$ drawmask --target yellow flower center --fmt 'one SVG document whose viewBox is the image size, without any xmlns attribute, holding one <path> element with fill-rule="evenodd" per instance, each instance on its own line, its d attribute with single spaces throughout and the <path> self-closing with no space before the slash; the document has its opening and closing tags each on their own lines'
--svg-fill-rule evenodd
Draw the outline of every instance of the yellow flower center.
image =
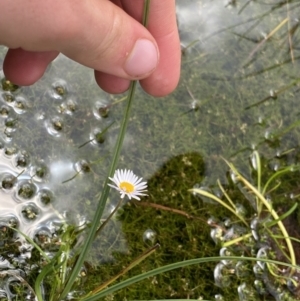
<svg viewBox="0 0 300 301">
<path fill-rule="evenodd" d="M 120 185 L 120 189 L 121 189 L 127 193 L 130 193 L 134 191 L 134 185 L 130 184 L 132 183 L 126 182 L 121 182 Z"/>
</svg>

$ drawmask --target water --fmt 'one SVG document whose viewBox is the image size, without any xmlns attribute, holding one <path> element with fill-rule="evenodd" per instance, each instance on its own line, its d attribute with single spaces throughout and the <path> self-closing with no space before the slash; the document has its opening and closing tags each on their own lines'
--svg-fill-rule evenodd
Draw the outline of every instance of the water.
<svg viewBox="0 0 300 301">
<path fill-rule="evenodd" d="M 217 255 L 218 249 L 210 237 L 206 222 L 211 209 L 221 227 L 212 228 L 211 236 L 216 243 L 221 243 L 224 229 L 223 222 L 231 215 L 213 202 L 205 202 L 186 191 L 196 184 L 214 192 L 219 191 L 215 180 L 220 179 L 221 183 L 231 183 L 223 158 L 232 161 L 246 177 L 251 178 L 253 172 L 248 159 L 255 148 L 262 155 L 264 168 L 274 171 L 286 164 L 298 164 L 299 134 L 298 128 L 299 108 L 297 80 L 299 76 L 298 49 L 298 1 L 292 1 L 286 5 L 278 1 L 257 2 L 249 1 L 213 1 L 177 0 L 177 13 L 182 46 L 182 74 L 178 89 L 171 95 L 162 99 L 154 99 L 138 89 L 118 168 L 128 168 L 149 181 L 149 196 L 139 204 L 126 204 L 119 216 L 123 223 L 113 219 L 108 226 L 105 237 L 97 240 L 89 258 L 92 266 L 106 262 L 127 262 L 138 256 L 153 239 L 161 244 L 161 250 L 142 266 L 144 270 L 183 259 Z M 61 227 L 63 218 L 79 226 L 91 220 L 106 174 L 112 150 L 115 143 L 124 106 L 122 101 L 124 95 L 112 96 L 101 91 L 94 82 L 92 71 L 60 55 L 51 65 L 42 79 L 31 87 L 8 87 L 2 74 L 0 74 L 0 165 L 1 200 L 0 233 L 3 239 L 19 237 L 24 243 L 22 236 L 6 229 L 9 224 L 15 226 L 51 251 L 55 251 L 56 235 Z M 149 285 L 148 290 L 134 292 L 131 299 L 150 299 L 152 291 L 164 298 L 197 298 L 205 293 L 206 298 L 222 298 L 223 291 L 213 286 L 214 266 L 196 267 L 168 275 L 169 279 L 159 277 Z M 250 207 L 240 203 L 239 208 L 247 218 L 252 214 L 255 203 L 254 196 L 241 187 L 241 195 L 250 201 Z M 284 192 L 293 195 L 293 201 L 277 198 L 281 203 L 291 205 L 296 201 L 299 193 L 296 179 L 292 179 Z M 251 298 L 252 290 L 241 285 L 236 287 L 235 296 L 243 300 Z M 118 194 L 111 191 L 106 217 L 118 201 Z M 183 278 L 192 280 L 188 288 L 182 284 Z M 109 278 L 108 272 L 101 266 L 101 273 Z M 0 64 L 6 50 L 1 47 Z M 289 21 L 274 31 L 287 17 Z M 18 257 L 20 267 L 27 266 Z M 26 259 L 30 252 L 23 252 Z M 266 287 L 260 289 L 265 295 Z M 256 239 L 259 235 L 253 228 Z"/>
</svg>

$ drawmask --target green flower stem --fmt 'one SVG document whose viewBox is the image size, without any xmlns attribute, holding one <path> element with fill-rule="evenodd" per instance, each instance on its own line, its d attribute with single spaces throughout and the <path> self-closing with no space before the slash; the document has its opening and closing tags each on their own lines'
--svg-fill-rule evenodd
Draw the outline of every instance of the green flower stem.
<svg viewBox="0 0 300 301">
<path fill-rule="evenodd" d="M 72 268 L 72 270 L 67 280 L 63 290 L 59 296 L 58 300 L 64 299 L 70 291 L 76 279 L 83 264 L 87 254 L 94 240 L 95 235 L 99 227 L 99 223 L 103 213 L 106 204 L 110 189 L 108 185 L 109 177 L 113 177 L 119 158 L 130 115 L 130 112 L 134 96 L 137 82 L 132 80 L 130 87 L 129 92 L 127 99 L 127 105 L 124 114 L 120 129 L 109 170 L 108 175 L 104 183 L 102 192 L 95 215 L 92 222 L 91 227 L 88 234 L 79 256 L 75 264 Z M 145 0 L 143 20 L 143 25 L 147 25 L 149 10 L 150 0 Z"/>
<path fill-rule="evenodd" d="M 95 215 L 92 222 L 91 227 L 85 242 L 83 246 L 79 256 L 75 264 L 63 290 L 58 300 L 64 299 L 71 289 L 75 280 L 76 279 L 85 259 L 88 252 L 94 240 L 95 235 L 99 227 L 99 222 L 103 214 L 107 199 L 109 194 L 110 188 L 107 184 L 108 184 L 109 178 L 108 177 L 112 177 L 116 168 L 120 154 L 122 145 L 127 127 L 128 122 L 132 103 L 136 86 L 136 81 L 131 83 L 130 90 L 128 96 L 128 100 L 127 104 L 121 125 L 120 130 L 116 144 L 108 174 L 108 176 L 105 180 L 103 189 L 98 205 Z"/>
</svg>

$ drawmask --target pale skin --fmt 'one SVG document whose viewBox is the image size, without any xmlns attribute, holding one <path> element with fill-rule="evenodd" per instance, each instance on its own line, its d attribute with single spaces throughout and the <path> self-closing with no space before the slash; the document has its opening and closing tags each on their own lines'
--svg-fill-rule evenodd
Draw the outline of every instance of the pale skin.
<svg viewBox="0 0 300 301">
<path fill-rule="evenodd" d="M 165 96 L 172 92 L 177 86 L 180 73 L 180 60 L 181 52 L 175 13 L 175 0 L 151 0 L 149 20 L 147 30 L 141 24 L 144 0 L 138 0 L 20 0 L 0 0 L 0 45 L 4 45 L 9 48 L 3 64 L 3 68 L 6 78 L 16 84 L 23 86 L 31 85 L 42 77 L 48 65 L 61 53 L 81 64 L 95 70 L 95 79 L 99 86 L 108 93 L 121 93 L 127 90 L 131 80 L 139 80 L 141 85 L 146 92 L 154 96 Z"/>
</svg>

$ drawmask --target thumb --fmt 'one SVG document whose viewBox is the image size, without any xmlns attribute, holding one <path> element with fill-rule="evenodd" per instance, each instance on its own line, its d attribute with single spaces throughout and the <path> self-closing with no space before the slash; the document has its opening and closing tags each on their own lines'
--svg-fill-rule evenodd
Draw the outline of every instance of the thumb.
<svg viewBox="0 0 300 301">
<path fill-rule="evenodd" d="M 156 68 L 159 58 L 158 48 L 154 38 L 142 25 L 130 16 L 123 10 L 109 1 L 104 1 L 94 0 L 94 5 L 89 1 L 81 1 L 89 4 L 85 6 L 85 13 L 80 12 L 80 20 L 85 14 L 85 19 L 80 26 L 77 25 L 76 39 L 71 39 L 72 43 L 65 44 L 61 52 L 73 59 L 96 70 L 116 76 L 128 79 L 138 79 L 146 77 Z"/>
<path fill-rule="evenodd" d="M 157 45 L 153 37 L 141 24 L 124 12 L 121 8 L 106 0 L 96 0 L 84 1 L 80 0 L 46 1 L 35 0 L 35 9 L 43 5 L 43 9 L 48 11 L 46 16 L 38 13 L 34 16 L 30 15 L 31 10 L 27 10 L 28 21 L 25 26 L 20 24 L 22 34 L 27 39 L 20 39 L 20 44 L 16 44 L 15 40 L 10 43 L 22 50 L 9 51 L 4 63 L 4 71 L 13 82 L 22 84 L 22 74 L 26 74 L 33 81 L 42 75 L 50 61 L 54 59 L 57 52 L 61 52 L 70 58 L 86 66 L 105 73 L 130 80 L 144 78 L 154 71 L 159 61 L 159 54 Z M 15 64 L 13 61 L 21 51 L 22 55 Z M 14 29 L 19 24 L 14 18 Z M 26 68 L 27 72 L 18 72 Z M 29 23 L 34 20 L 33 25 Z M 18 82 L 13 79 L 17 77 Z M 30 76 L 33 71 L 34 75 Z"/>
</svg>

